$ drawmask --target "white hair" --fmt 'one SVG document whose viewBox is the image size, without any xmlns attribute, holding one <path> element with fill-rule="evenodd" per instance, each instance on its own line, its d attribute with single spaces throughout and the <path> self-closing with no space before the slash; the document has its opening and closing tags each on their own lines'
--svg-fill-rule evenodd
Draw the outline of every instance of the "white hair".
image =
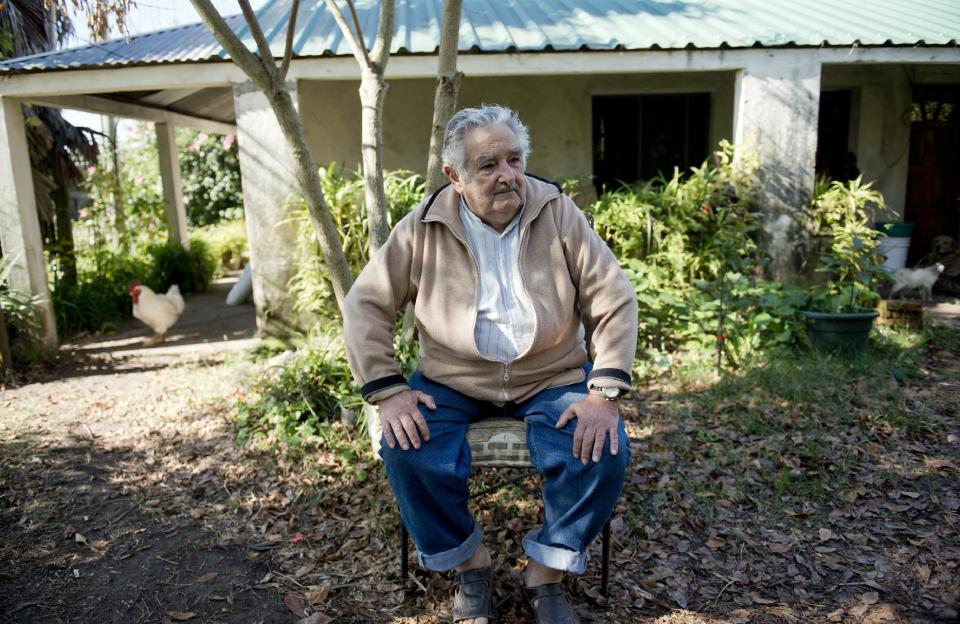
<svg viewBox="0 0 960 624">
<path fill-rule="evenodd" d="M 524 167 L 531 152 L 528 128 L 520 120 L 515 111 L 504 106 L 483 104 L 479 107 L 462 109 L 452 116 L 445 129 L 442 154 L 443 163 L 450 166 L 459 173 L 462 179 L 466 182 L 466 157 L 464 142 L 467 133 L 476 128 L 482 128 L 500 124 L 506 125 L 516 135 L 522 154 Z"/>
</svg>

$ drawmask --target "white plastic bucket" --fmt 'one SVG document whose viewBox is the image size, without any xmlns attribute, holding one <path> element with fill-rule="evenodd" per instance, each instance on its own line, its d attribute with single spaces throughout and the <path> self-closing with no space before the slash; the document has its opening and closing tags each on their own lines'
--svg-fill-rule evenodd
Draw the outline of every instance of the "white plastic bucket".
<svg viewBox="0 0 960 624">
<path fill-rule="evenodd" d="M 892 273 L 898 269 L 905 267 L 910 240 L 910 237 L 898 237 L 880 236 L 878 243 L 878 250 L 886 257 L 881 266 L 889 272 Z"/>
</svg>

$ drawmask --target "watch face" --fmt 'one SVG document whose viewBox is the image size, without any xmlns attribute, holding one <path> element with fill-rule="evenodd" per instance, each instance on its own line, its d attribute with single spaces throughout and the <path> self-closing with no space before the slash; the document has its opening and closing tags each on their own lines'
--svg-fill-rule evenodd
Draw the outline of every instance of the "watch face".
<svg viewBox="0 0 960 624">
<path fill-rule="evenodd" d="M 601 389 L 603 396 L 608 399 L 615 399 L 619 397 L 621 393 L 621 389 L 614 387 L 606 387 Z"/>
</svg>

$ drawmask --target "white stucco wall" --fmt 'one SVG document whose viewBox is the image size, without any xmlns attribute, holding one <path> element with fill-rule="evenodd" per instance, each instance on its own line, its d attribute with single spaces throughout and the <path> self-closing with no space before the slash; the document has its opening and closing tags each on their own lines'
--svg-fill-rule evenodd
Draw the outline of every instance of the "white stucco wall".
<svg viewBox="0 0 960 624">
<path fill-rule="evenodd" d="M 502 104 L 514 108 L 530 128 L 534 152 L 528 166 L 529 171 L 552 178 L 592 174 L 592 121 L 591 98 L 596 95 L 711 92 L 711 144 L 716 145 L 722 138 L 732 138 L 734 76 L 732 72 L 690 72 L 679 77 L 675 74 L 662 74 L 520 77 L 468 77 L 463 81 L 459 107 L 479 105 L 484 102 Z M 318 163 L 338 162 L 354 170 L 359 162 L 360 113 L 357 81 L 331 81 L 302 81 L 299 86 L 300 108 L 304 117 L 311 149 Z M 385 166 L 389 169 L 405 168 L 422 173 L 426 165 L 435 81 L 428 79 L 393 79 L 386 101 L 384 119 Z"/>
</svg>

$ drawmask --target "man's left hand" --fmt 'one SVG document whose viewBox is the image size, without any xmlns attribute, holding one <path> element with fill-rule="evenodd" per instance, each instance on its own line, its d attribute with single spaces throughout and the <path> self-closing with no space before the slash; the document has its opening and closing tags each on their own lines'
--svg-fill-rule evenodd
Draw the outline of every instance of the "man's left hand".
<svg viewBox="0 0 960 624">
<path fill-rule="evenodd" d="M 577 418 L 577 424 L 573 439 L 573 456 L 581 459 L 585 466 L 592 459 L 595 463 L 600 461 L 606 437 L 610 437 L 610 455 L 617 455 L 619 444 L 618 430 L 619 422 L 619 404 L 615 401 L 609 401 L 598 395 L 591 394 L 584 399 L 570 405 L 561 415 L 555 428 L 563 428 L 572 418 Z"/>
</svg>

